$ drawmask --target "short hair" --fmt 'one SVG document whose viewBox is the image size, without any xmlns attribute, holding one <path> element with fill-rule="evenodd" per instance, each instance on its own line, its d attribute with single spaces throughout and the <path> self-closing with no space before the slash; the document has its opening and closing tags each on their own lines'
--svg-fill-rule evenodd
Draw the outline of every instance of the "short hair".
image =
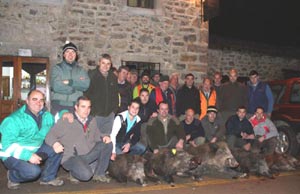
<svg viewBox="0 0 300 194">
<path fill-rule="evenodd" d="M 129 72 L 129 67 L 123 65 L 118 68 L 118 73 L 122 71 L 123 70 L 125 70 Z"/>
<path fill-rule="evenodd" d="M 185 111 L 185 115 L 188 111 L 192 111 L 194 115 L 195 113 L 194 109 L 190 108 L 187 108 Z"/>
<path fill-rule="evenodd" d="M 101 62 L 102 59 L 106 59 L 110 61 L 111 62 L 112 62 L 111 57 L 109 54 L 105 53 L 101 55 L 100 60 Z"/>
<path fill-rule="evenodd" d="M 45 94 L 41 91 L 37 89 L 33 89 L 29 91 L 27 95 L 27 98 L 29 98 L 33 92 L 37 92 L 43 95 L 44 99 L 45 98 Z"/>
<path fill-rule="evenodd" d="M 207 80 L 211 81 L 209 82 L 212 83 L 212 81 L 209 77 L 205 77 L 203 80 L 203 83 Z"/>
<path fill-rule="evenodd" d="M 259 75 L 257 71 L 255 70 L 251 70 L 249 74 L 249 76 L 258 75 Z"/>
<path fill-rule="evenodd" d="M 143 92 L 147 92 L 149 95 L 149 90 L 147 88 L 143 88 L 140 90 L 140 94 Z"/>
<path fill-rule="evenodd" d="M 194 75 L 191 73 L 189 73 L 185 75 L 185 80 L 188 76 L 192 76 L 194 79 Z"/>
<path fill-rule="evenodd" d="M 243 109 L 247 111 L 247 109 L 243 104 L 242 106 L 238 106 L 237 111 L 241 109 Z"/>
<path fill-rule="evenodd" d="M 167 104 L 167 105 L 169 104 L 165 101 L 160 101 L 162 102 L 159 102 L 158 106 L 157 106 L 159 110 L 160 105 L 163 104 Z"/>
<path fill-rule="evenodd" d="M 222 78 L 222 73 L 218 71 L 214 73 L 214 77 L 216 75 L 220 75 Z"/>
<path fill-rule="evenodd" d="M 78 106 L 80 101 L 82 100 L 85 101 L 92 101 L 86 96 L 79 96 L 76 101 L 75 105 L 77 105 Z"/>
<path fill-rule="evenodd" d="M 138 76 L 138 73 L 136 69 L 131 69 L 130 72 L 130 74 L 134 74 Z"/>
<path fill-rule="evenodd" d="M 140 107 L 140 102 L 139 98 L 134 98 L 136 99 L 132 99 L 128 105 L 129 106 L 130 106 L 134 103 L 138 104 Z"/>
<path fill-rule="evenodd" d="M 265 111 L 263 107 L 262 106 L 258 106 L 257 108 L 256 106 L 255 112 L 259 109 L 263 110 L 263 113 Z"/>
<path fill-rule="evenodd" d="M 228 73 L 229 73 L 229 76 L 231 72 L 235 72 L 237 76 L 238 74 L 238 73 L 237 69 L 234 68 L 230 69 Z"/>
</svg>

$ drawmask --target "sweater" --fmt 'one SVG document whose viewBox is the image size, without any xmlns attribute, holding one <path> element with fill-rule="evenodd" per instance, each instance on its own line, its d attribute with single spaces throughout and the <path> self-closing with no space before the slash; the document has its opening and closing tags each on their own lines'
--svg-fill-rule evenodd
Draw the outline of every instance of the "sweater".
<svg viewBox="0 0 300 194">
<path fill-rule="evenodd" d="M 227 82 L 221 86 L 219 95 L 217 101 L 217 105 L 220 112 L 225 111 L 230 111 L 235 112 L 239 106 L 247 106 L 247 96 L 246 87 L 243 85 L 237 82 L 231 83 L 233 82 Z"/>
<path fill-rule="evenodd" d="M 257 136 L 264 136 L 265 139 L 269 139 L 273 137 L 277 137 L 278 136 L 278 132 L 276 127 L 275 126 L 272 121 L 265 116 L 261 119 L 259 121 L 255 115 L 254 116 L 249 119 L 249 120 L 253 127 L 254 133 Z"/>
<path fill-rule="evenodd" d="M 186 110 L 189 108 L 192 108 L 195 112 L 195 114 L 201 114 L 200 105 L 200 97 L 199 90 L 194 86 L 193 86 L 190 88 L 187 87 L 185 83 L 181 88 L 179 88 L 177 93 L 176 100 L 176 114 L 177 116 L 184 115 Z"/>
</svg>

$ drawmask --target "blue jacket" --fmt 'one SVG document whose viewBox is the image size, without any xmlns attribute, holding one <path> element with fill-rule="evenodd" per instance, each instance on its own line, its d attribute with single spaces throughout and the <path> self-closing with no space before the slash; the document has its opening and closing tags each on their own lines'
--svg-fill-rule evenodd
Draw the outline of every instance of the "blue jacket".
<svg viewBox="0 0 300 194">
<path fill-rule="evenodd" d="M 274 102 L 272 93 L 270 88 L 267 83 L 260 82 L 255 86 L 253 86 L 249 81 L 248 84 L 248 113 L 254 114 L 257 107 L 259 106 L 263 107 L 265 112 L 270 113 L 272 112 Z"/>
</svg>

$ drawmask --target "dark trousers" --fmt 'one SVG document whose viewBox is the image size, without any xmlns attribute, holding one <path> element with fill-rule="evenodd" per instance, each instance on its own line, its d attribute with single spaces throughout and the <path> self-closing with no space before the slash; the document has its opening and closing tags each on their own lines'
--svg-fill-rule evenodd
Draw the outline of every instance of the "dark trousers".
<svg viewBox="0 0 300 194">
<path fill-rule="evenodd" d="M 90 152 L 84 155 L 73 156 L 63 163 L 62 165 L 66 170 L 70 171 L 71 175 L 75 178 L 81 181 L 86 181 L 90 180 L 93 176 L 94 174 L 100 176 L 104 176 L 109 164 L 110 159 L 112 151 L 112 143 L 106 144 L 102 142 L 98 142 Z"/>
</svg>

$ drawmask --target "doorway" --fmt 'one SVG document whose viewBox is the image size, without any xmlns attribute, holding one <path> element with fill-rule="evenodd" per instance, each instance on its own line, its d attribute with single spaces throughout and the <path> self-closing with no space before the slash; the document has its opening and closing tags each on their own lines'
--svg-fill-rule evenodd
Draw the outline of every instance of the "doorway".
<svg viewBox="0 0 300 194">
<path fill-rule="evenodd" d="M 41 57 L 31 57 L 9 56 L 0 56 L 0 73 L 1 77 L 0 82 L 0 108 L 0 122 L 7 116 L 20 107 L 24 104 L 27 97 L 28 92 L 33 89 L 38 89 L 42 91 L 45 95 L 47 100 L 45 105 L 49 105 L 49 72 L 49 59 Z"/>
</svg>

